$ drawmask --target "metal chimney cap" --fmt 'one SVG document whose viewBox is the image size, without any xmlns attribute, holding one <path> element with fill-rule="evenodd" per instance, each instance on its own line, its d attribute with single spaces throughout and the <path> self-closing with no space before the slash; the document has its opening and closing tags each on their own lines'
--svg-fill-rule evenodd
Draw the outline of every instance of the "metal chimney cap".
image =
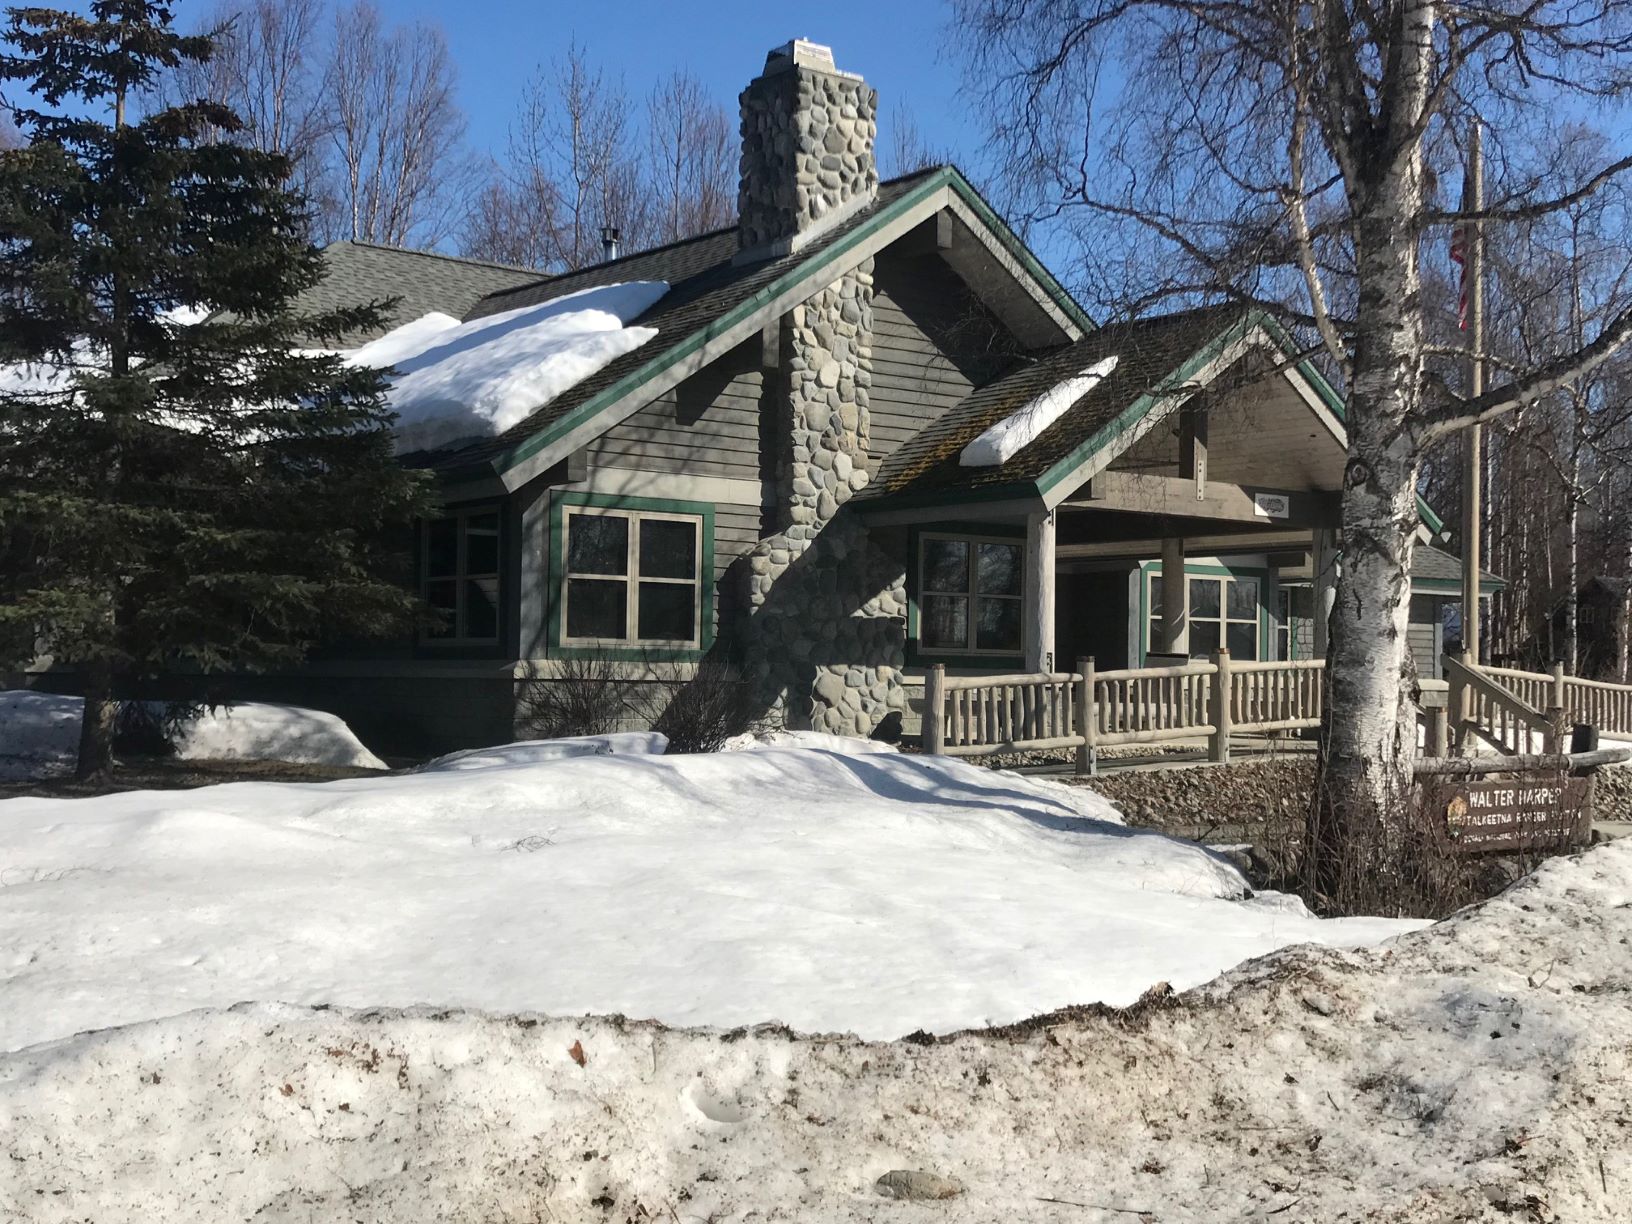
<svg viewBox="0 0 1632 1224">
<path fill-rule="evenodd" d="M 857 74 L 842 72 L 837 68 L 831 47 L 804 39 L 794 39 L 771 50 L 767 55 L 763 75 L 768 76 L 797 68 L 804 68 L 838 76 L 860 79 Z"/>
</svg>

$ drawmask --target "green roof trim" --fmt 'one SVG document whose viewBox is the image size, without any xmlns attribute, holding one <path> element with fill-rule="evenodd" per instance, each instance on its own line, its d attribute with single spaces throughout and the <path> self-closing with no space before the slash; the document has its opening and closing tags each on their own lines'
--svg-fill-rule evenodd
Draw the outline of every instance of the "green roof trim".
<svg viewBox="0 0 1632 1224">
<path fill-rule="evenodd" d="M 941 170 L 950 174 L 948 183 L 1030 275 L 1043 287 L 1056 306 L 1084 332 L 1097 330 L 1097 325 L 1054 276 L 1037 258 L 1006 222 L 995 213 L 980 194 L 955 166 L 947 165 Z"/>
<path fill-rule="evenodd" d="M 1009 253 L 1034 277 L 1050 298 L 1083 331 L 1095 330 L 1093 321 L 995 213 L 953 165 L 941 166 L 921 183 L 806 260 L 799 261 L 785 273 L 662 354 L 591 397 L 516 446 L 491 458 L 492 471 L 501 474 L 525 461 L 634 392 L 654 378 L 702 350 L 712 340 L 750 318 L 802 280 L 838 262 L 884 226 L 921 206 L 943 188 L 951 188 L 987 225 Z"/>
<path fill-rule="evenodd" d="M 1181 387 L 1224 349 L 1244 335 L 1252 319 L 1247 315 L 1221 332 L 1162 379 L 1154 389 L 1139 396 L 1111 421 L 1047 470 L 1036 482 L 1037 494 L 1043 495 L 1063 481 L 1101 450 L 1141 420 L 1158 402 Z"/>
<path fill-rule="evenodd" d="M 1409 582 L 1412 594 L 1442 595 L 1460 598 L 1463 593 L 1460 583 L 1451 583 L 1438 579 L 1413 579 Z M 1486 574 L 1480 581 L 1479 586 L 1481 597 L 1493 595 L 1507 589 L 1508 585 L 1505 579 Z"/>
</svg>

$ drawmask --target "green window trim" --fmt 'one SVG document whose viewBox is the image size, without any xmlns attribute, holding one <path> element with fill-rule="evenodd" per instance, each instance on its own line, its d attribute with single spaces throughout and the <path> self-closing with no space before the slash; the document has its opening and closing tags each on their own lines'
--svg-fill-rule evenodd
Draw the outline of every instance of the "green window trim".
<svg viewBox="0 0 1632 1224">
<path fill-rule="evenodd" d="M 1002 542 L 1024 541 L 1025 529 L 1002 524 L 957 521 L 910 526 L 908 533 L 907 581 L 907 627 L 906 660 L 908 666 L 926 666 L 938 663 L 974 670 L 1012 672 L 1024 666 L 1024 653 L 1000 653 L 921 648 L 920 625 L 921 541 L 923 537 L 982 538 Z"/>
<path fill-rule="evenodd" d="M 1273 641 L 1275 622 L 1269 610 L 1279 588 L 1274 572 L 1266 568 L 1207 564 L 1187 564 L 1184 568 L 1185 577 L 1223 577 L 1256 579 L 1259 585 L 1258 630 L 1259 655 L 1263 655 L 1265 643 Z M 1149 635 L 1151 618 L 1149 594 L 1151 577 L 1160 575 L 1162 567 L 1160 560 L 1139 562 L 1137 610 L 1138 619 L 1139 667 L 1146 666 L 1150 649 Z"/>
<path fill-rule="evenodd" d="M 682 662 L 699 660 L 712 648 L 715 638 L 715 509 L 712 503 L 620 495 L 552 491 L 548 519 L 548 588 L 546 592 L 546 639 L 548 656 L 565 659 L 597 657 L 617 662 Z M 625 646 L 572 643 L 565 636 L 566 511 L 579 508 L 698 518 L 700 522 L 700 545 L 698 555 L 698 642 L 694 645 L 637 644 Z M 631 574 L 631 587 L 637 581 Z"/>
</svg>

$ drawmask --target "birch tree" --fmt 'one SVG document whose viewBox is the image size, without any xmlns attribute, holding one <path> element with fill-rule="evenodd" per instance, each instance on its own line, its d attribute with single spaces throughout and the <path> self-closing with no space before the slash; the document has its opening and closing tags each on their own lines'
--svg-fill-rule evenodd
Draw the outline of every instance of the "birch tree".
<svg viewBox="0 0 1632 1224">
<path fill-rule="evenodd" d="M 329 108 L 323 94 L 324 69 L 320 45 L 326 12 L 323 0 L 230 0 L 213 8 L 200 31 L 211 36 L 215 49 L 208 61 L 183 63 L 156 83 L 152 97 L 161 106 L 174 106 L 196 99 L 208 99 L 237 115 L 242 125 L 230 133 L 214 133 L 219 138 L 230 138 L 263 152 L 282 154 L 292 165 L 292 185 L 314 199 L 324 175 L 324 143 L 329 127 Z"/>
<path fill-rule="evenodd" d="M 327 65 L 324 96 L 331 111 L 330 137 L 338 215 L 328 228 L 337 236 L 397 246 L 434 246 L 451 232 L 458 220 L 461 191 L 470 181 L 469 167 L 460 150 L 466 124 L 455 100 L 456 72 L 440 27 L 419 23 L 390 30 L 368 0 L 360 0 L 334 14 L 332 52 Z"/>
<path fill-rule="evenodd" d="M 653 211 L 652 240 L 663 244 L 731 225 L 736 217 L 738 140 L 734 122 L 722 106 L 710 97 L 696 76 L 678 70 L 659 83 L 648 96 L 646 125 L 648 177 L 652 190 Z"/>
<path fill-rule="evenodd" d="M 1341 504 L 1343 562 L 1332 615 L 1318 794 L 1304 844 L 1310 891 L 1335 901 L 1364 855 L 1369 869 L 1398 874 L 1408 870 L 1413 832 L 1404 818 L 1417 743 L 1414 678 L 1405 639 L 1420 469 L 1427 449 L 1465 426 L 1496 420 L 1591 373 L 1632 335 L 1632 315 L 1618 314 L 1580 344 L 1530 368 L 1500 371 L 1492 389 L 1473 399 L 1459 394 L 1428 337 L 1424 252 L 1444 248 L 1451 227 L 1476 219 L 1495 225 L 1543 216 L 1584 198 L 1632 167 L 1626 148 L 1613 147 L 1587 172 L 1565 177 L 1550 160 L 1557 125 L 1574 110 L 1615 111 L 1632 91 L 1632 4 L 1609 0 L 958 0 L 959 28 L 994 123 L 994 149 L 1012 198 L 1064 219 L 1091 251 L 1109 251 L 1088 268 L 1128 306 L 1223 297 L 1272 309 L 1321 353 L 1346 391 L 1348 450 Z M 1455 201 L 1462 175 L 1457 145 L 1477 119 L 1489 124 L 1491 161 L 1507 174 L 1477 219 Z"/>
</svg>

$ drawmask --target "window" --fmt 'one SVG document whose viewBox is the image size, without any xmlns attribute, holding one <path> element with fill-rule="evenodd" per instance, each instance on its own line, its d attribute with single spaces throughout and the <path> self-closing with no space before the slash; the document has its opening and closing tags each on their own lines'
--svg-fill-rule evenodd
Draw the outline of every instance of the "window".
<svg viewBox="0 0 1632 1224">
<path fill-rule="evenodd" d="M 967 653 L 1015 654 L 1022 650 L 1023 544 L 1012 540 L 926 535 L 921 537 L 919 555 L 919 640 L 923 649 Z"/>
<path fill-rule="evenodd" d="M 565 509 L 562 641 L 574 644 L 699 645 L 703 604 L 701 568 L 705 554 L 703 518 L 691 515 L 570 506 Z"/>
<path fill-rule="evenodd" d="M 1293 659 L 1294 641 L 1292 623 L 1293 614 L 1291 593 L 1289 589 L 1283 588 L 1278 591 L 1277 602 L 1277 622 L 1275 627 L 1276 649 L 1276 660 L 1287 661 Z"/>
<path fill-rule="evenodd" d="M 443 617 L 440 625 L 427 634 L 428 639 L 440 641 L 496 641 L 498 637 L 500 586 L 500 518 L 496 508 L 460 512 L 427 522 L 424 527 L 423 594 L 429 606 Z"/>
<path fill-rule="evenodd" d="M 1192 657 L 1206 657 L 1225 644 L 1235 659 L 1256 660 L 1259 656 L 1259 619 L 1260 579 L 1251 577 L 1188 575 L 1189 625 L 1188 652 Z M 1149 609 L 1147 651 L 1157 650 L 1161 642 L 1164 622 L 1162 611 L 1163 577 L 1158 573 L 1149 576 Z"/>
</svg>

